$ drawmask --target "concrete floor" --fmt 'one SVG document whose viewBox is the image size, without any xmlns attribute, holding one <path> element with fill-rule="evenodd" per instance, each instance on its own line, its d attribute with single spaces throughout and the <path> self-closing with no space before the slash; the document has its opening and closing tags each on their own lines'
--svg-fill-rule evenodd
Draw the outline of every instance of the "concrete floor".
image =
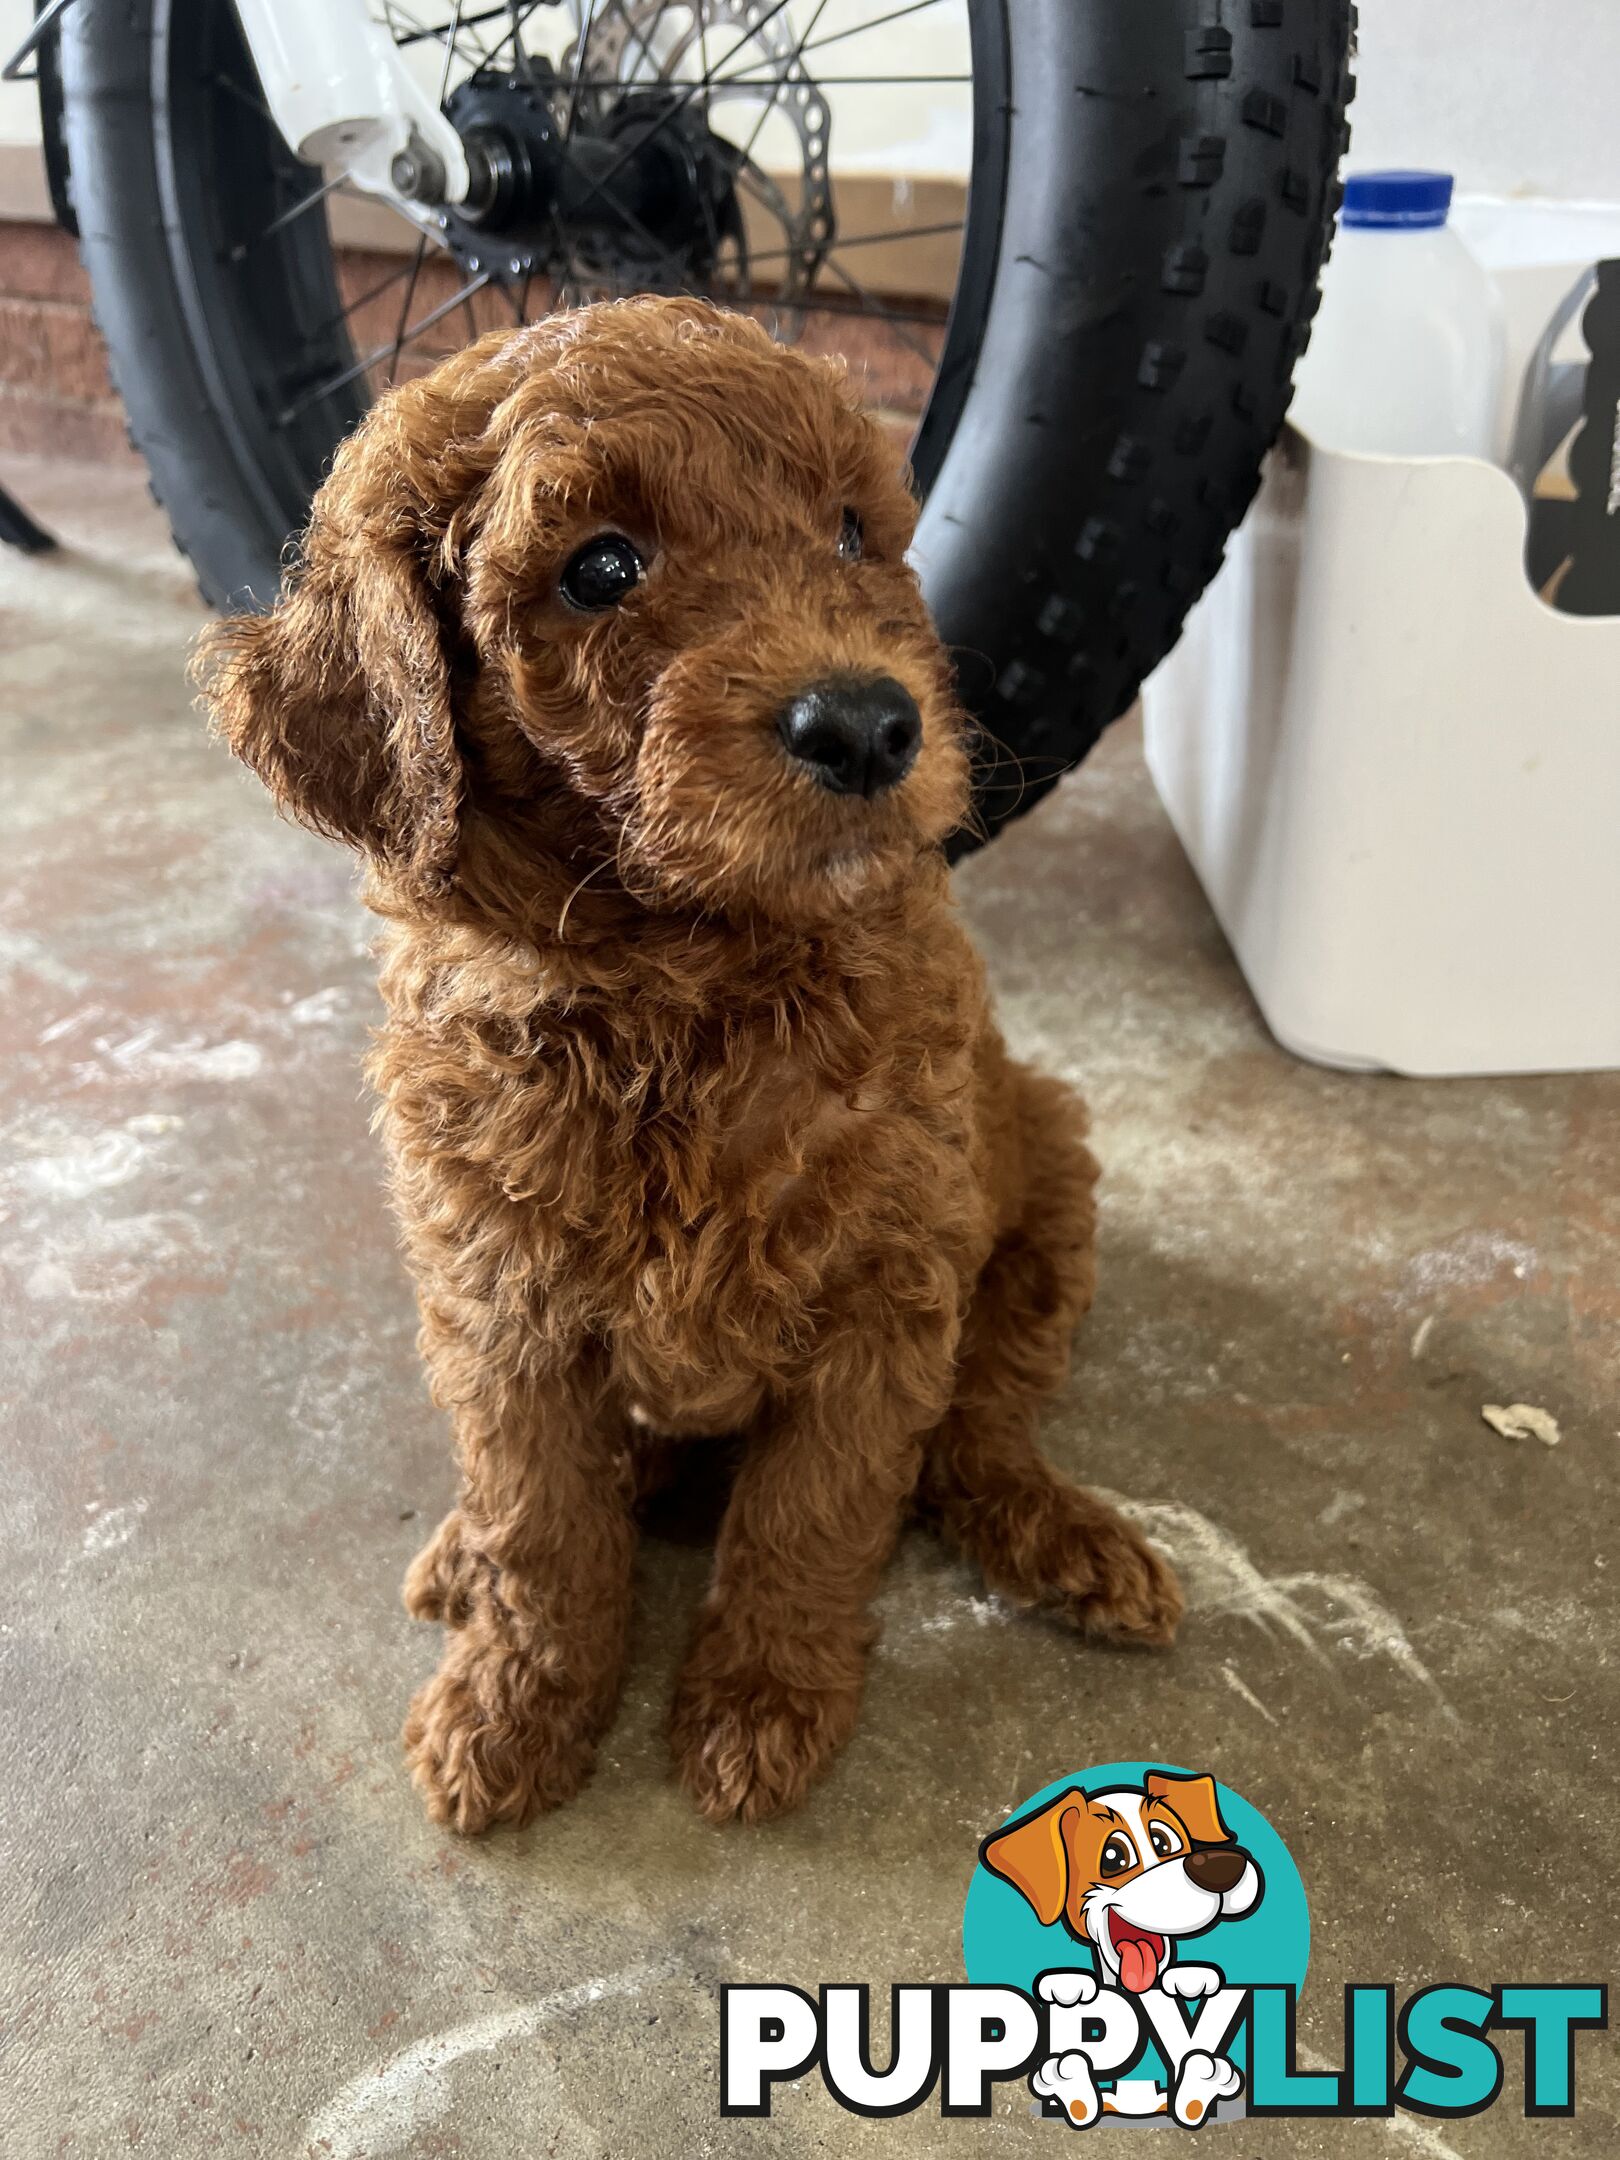
<svg viewBox="0 0 1620 2160">
<path fill-rule="evenodd" d="M 1126 1499 L 1182 1562 L 1193 1610 L 1169 1658 L 1105 1655 L 983 1600 L 968 1573 L 916 1535 L 891 1573 L 863 1730 L 804 1813 L 755 1833 L 705 1827 L 666 1781 L 660 1717 L 704 1555 L 676 1541 L 646 1547 L 636 1654 L 621 1718 L 586 1797 L 526 1832 L 465 1846 L 428 1827 L 399 1765 L 398 1723 L 438 1644 L 398 1607 L 401 1569 L 453 1492 L 445 1439 L 423 1393 L 356 1066 L 376 996 L 346 859 L 275 820 L 189 713 L 181 663 L 202 614 L 135 477 L 9 463 L 5 475 L 72 546 L 49 560 L 0 556 L 0 1409 L 5 1431 L 0 1949 L 4 2155 L 517 2155 L 947 2154 L 1060 2140 L 1009 2087 L 991 2124 L 846 2117 L 813 2080 L 783 2094 L 770 2126 L 717 2118 L 717 1985 L 726 1979 L 960 1979 L 960 1906 L 979 1837 L 1046 1780 L 1097 1762 L 1153 1755 L 1211 1767 L 1269 1814 L 1297 1856 L 1315 1909 L 1303 2052 L 1336 2050 L 1342 1982 L 1612 1979 L 1620 1918 L 1615 1819 L 1620 1077 L 1428 1084 L 1328 1075 L 1270 1043 L 1153 798 L 1130 730 L 959 880 L 1016 1046 L 1085 1083 L 1106 1171 L 1101 1297 L 1048 1442 L 1055 1457 Z M 1467 2123 L 1256 2124 L 1216 2134 L 1245 2156 L 1614 2154 L 1619 2087 L 1610 2040 L 1587 2037 L 1575 2121 L 1526 2124 L 1516 2061 L 1500 2108 Z M 1558 1415 L 1561 1448 L 1496 1438 L 1479 1406 L 1526 1399 Z"/>
</svg>

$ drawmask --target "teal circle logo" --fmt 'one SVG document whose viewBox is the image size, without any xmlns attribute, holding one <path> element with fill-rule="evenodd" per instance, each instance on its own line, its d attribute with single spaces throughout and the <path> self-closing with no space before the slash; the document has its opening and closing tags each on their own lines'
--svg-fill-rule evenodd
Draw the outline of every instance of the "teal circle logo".
<svg viewBox="0 0 1620 2160">
<path fill-rule="evenodd" d="M 1311 1925 L 1303 1885 L 1284 1842 L 1257 1808 L 1206 1772 L 1141 1761 L 1099 1765 L 1045 1786 L 984 1840 L 965 1903 L 963 1958 L 970 1983 L 1015 1988 L 1045 2003 L 1068 2037 L 1031 2081 L 1046 2111 L 1081 2126 L 1104 2115 L 1146 2117 L 1168 2113 L 1185 2126 L 1243 2113 L 1251 2042 L 1247 2027 L 1222 2024 L 1220 2053 L 1199 2042 L 1201 2006 L 1236 2002 L 1235 1989 L 1302 1987 L 1308 1961 Z M 1127 2036 L 1113 2060 L 1090 2052 L 1089 2037 L 1100 2034 L 1105 2051 L 1110 2030 Z"/>
<path fill-rule="evenodd" d="M 1303 1883 L 1283 1840 L 1257 1808 L 1220 1781 L 1170 1765 L 1141 1761 L 1104 1764 L 1055 1780 L 1025 1801 L 984 1844 L 967 1895 L 963 1926 L 964 1964 L 969 1981 L 1031 1990 L 1038 1975 L 1056 1968 L 1089 1970 L 1106 1980 L 1158 1979 L 1179 1960 L 1216 1966 L 1234 1987 L 1303 1984 L 1309 1955 L 1310 1921 Z M 1202 1901 L 1185 1900 L 1191 1910 L 1178 1916 L 1174 1899 L 1154 1897 L 1146 1878 L 1166 1863 L 1154 1853 L 1153 1822 L 1163 1822 L 1167 1861 L 1185 1871 L 1188 1855 L 1232 1849 L 1248 1855 L 1259 1878 L 1259 1895 L 1239 1913 L 1227 1893 L 1220 1916 L 1194 1933 L 1173 1932 L 1177 1918 L 1199 1919 Z M 1153 1958 L 1153 1946 L 1132 1954 L 1128 1970 L 1114 1941 L 1096 1942 L 1110 1910 L 1169 1924 L 1156 1932 L 1165 1946 L 1163 1958 Z M 1026 1838 L 1022 1869 L 1017 1850 L 1002 1849 L 1011 1871 L 1024 1873 L 1027 1888 L 985 1860 L 1016 1825 L 1036 1823 L 1048 1818 Z M 1127 1863 L 1110 1877 L 1103 1850 L 1115 1829 L 1098 1810 L 1118 1814 L 1120 1843 L 1106 1860 Z M 1087 1818 L 1065 1830 L 1063 1803 L 1067 1795 L 1082 1796 L 1073 1806 Z M 1216 1804 L 1215 1818 L 1198 1814 L 1208 1786 Z M 1199 1833 L 1220 1828 L 1230 1837 L 1203 1841 Z M 1141 1882 L 1140 1907 L 1128 1892 L 1130 1882 Z M 1177 1804 L 1196 1818 L 1182 1821 Z"/>
</svg>

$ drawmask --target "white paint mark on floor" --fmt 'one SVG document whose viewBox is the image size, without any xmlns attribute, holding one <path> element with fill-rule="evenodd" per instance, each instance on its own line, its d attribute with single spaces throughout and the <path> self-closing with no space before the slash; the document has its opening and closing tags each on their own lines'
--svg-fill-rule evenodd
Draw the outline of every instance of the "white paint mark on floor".
<svg viewBox="0 0 1620 2160">
<path fill-rule="evenodd" d="M 1257 1712 L 1269 1724 L 1275 1725 L 1277 1721 L 1273 1714 L 1247 1684 L 1229 1662 L 1223 1662 L 1221 1668 L 1223 1676 L 1234 1693 Z"/>
<path fill-rule="evenodd" d="M 310 994 L 290 1004 L 286 1012 L 286 1019 L 297 1026 L 309 1026 L 329 1024 L 340 1017 L 348 1001 L 348 993 L 343 987 L 333 985 Z"/>
<path fill-rule="evenodd" d="M 151 1143 L 180 1128 L 183 1120 L 170 1114 L 142 1113 L 101 1129 L 75 1130 L 62 1118 L 25 1119 L 8 1128 L 5 1135 L 13 1160 L 0 1163 L 0 1186 L 51 1203 L 90 1199 L 134 1180 L 147 1164 Z"/>
<path fill-rule="evenodd" d="M 1431 1312 L 1418 1325 L 1411 1338 L 1410 1355 L 1414 1361 L 1421 1359 L 1431 1338 L 1436 1322 L 1436 1316 Z"/>
<path fill-rule="evenodd" d="M 982 1628 L 994 1622 L 1002 1622 L 1011 1617 L 1010 1609 L 994 1595 L 981 1598 L 969 1595 L 953 1602 L 944 1609 L 921 1620 L 918 1624 L 920 1633 L 935 1635 L 948 1633 L 965 1624 Z"/>
<path fill-rule="evenodd" d="M 146 1153 L 139 1135 L 123 1130 L 112 1129 L 73 1138 L 56 1151 L 22 1162 L 19 1171 L 20 1181 L 44 1197 L 59 1200 L 83 1199 L 125 1183 L 139 1175 Z"/>
<path fill-rule="evenodd" d="M 154 1278 L 179 1267 L 194 1270 L 216 1264 L 201 1253 L 196 1227 L 187 1216 L 171 1211 L 119 1217 L 93 1210 L 86 1219 L 60 1228 L 53 1217 L 27 1237 L 0 1244 L 0 1275 L 14 1271 L 26 1296 L 35 1301 L 111 1305 L 139 1295 Z"/>
<path fill-rule="evenodd" d="M 509 2042 L 528 2038 L 555 2020 L 604 2002 L 630 1996 L 668 1975 L 668 1965 L 644 1964 L 551 1993 L 536 2002 L 477 2018 L 422 2039 L 385 2062 L 353 2078 L 307 2123 L 304 2148 L 326 2160 L 373 2160 L 398 2151 L 447 2114 L 454 2098 L 450 2072 L 466 2056 L 491 2052 Z"/>
<path fill-rule="evenodd" d="M 135 1534 L 141 1518 L 147 1511 L 148 1501 L 143 1497 L 98 1512 L 82 1534 L 82 1549 L 85 1554 L 94 1556 L 114 1550 L 128 1543 Z"/>
<path fill-rule="evenodd" d="M 1310 1571 L 1268 1578 L 1233 1537 L 1196 1510 L 1177 1504 L 1138 1503 L 1110 1495 L 1146 1535 L 1165 1550 L 1179 1571 L 1190 1607 L 1208 1618 L 1243 1618 L 1265 1633 L 1284 1636 L 1318 1662 L 1329 1662 L 1326 1643 L 1357 1659 L 1385 1658 L 1431 1695 L 1448 1718 L 1456 1717 L 1427 1667 L 1417 1655 L 1398 1620 L 1369 1585 L 1357 1578 Z"/>
<path fill-rule="evenodd" d="M 1486 1230 L 1469 1230 L 1441 1246 L 1417 1254 L 1405 1266 L 1402 1288 L 1403 1301 L 1416 1305 L 1435 1302 L 1448 1290 L 1477 1288 L 1505 1274 L 1524 1282 L 1538 1265 L 1539 1256 L 1533 1245 Z"/>
<path fill-rule="evenodd" d="M 24 930 L 0 927 L 0 983 L 14 973 L 30 975 L 51 983 L 71 995 L 81 992 L 89 979 L 86 972 L 62 960 L 42 938 Z M 14 661 L 8 661 L 8 671 L 14 666 Z"/>
<path fill-rule="evenodd" d="M 171 1113 L 142 1113 L 126 1120 L 124 1130 L 145 1137 L 160 1137 L 182 1129 L 185 1121 L 182 1117 Z"/>
<path fill-rule="evenodd" d="M 1357 1578 L 1315 1572 L 1277 1579 L 1278 1586 L 1307 1606 L 1315 1600 L 1320 1608 L 1316 1624 L 1334 1639 L 1339 1649 L 1362 1660 L 1385 1658 L 1431 1694 L 1448 1719 L 1456 1723 L 1456 1716 L 1425 1663 L 1418 1656 L 1398 1620 L 1367 1583 Z"/>
<path fill-rule="evenodd" d="M 264 1055 L 260 1047 L 239 1038 L 209 1045 L 201 1036 L 187 1036 L 165 1045 L 156 1028 L 147 1027 L 118 1042 L 106 1036 L 95 1039 L 96 1062 L 86 1062 L 73 1068 L 77 1079 L 105 1077 L 109 1067 L 119 1074 L 154 1081 L 177 1082 L 232 1082 L 253 1078 L 263 1067 Z"/>
<path fill-rule="evenodd" d="M 64 1036 L 102 1017 L 104 1009 L 97 1004 L 71 1011 L 49 1024 L 38 1034 L 37 1041 L 42 1046 L 55 1042 Z"/>
<path fill-rule="evenodd" d="M 1363 1496 L 1347 1489 L 1339 1489 L 1319 1512 L 1317 1518 L 1318 1523 L 1325 1527 L 1332 1527 L 1346 1517 L 1359 1511 L 1366 1505 Z"/>
</svg>

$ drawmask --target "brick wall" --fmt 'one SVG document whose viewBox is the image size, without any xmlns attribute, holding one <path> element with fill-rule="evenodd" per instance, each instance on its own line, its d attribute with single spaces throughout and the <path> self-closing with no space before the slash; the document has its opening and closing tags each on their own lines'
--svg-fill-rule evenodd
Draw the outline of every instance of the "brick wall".
<svg viewBox="0 0 1620 2160">
<path fill-rule="evenodd" d="M 88 286 L 73 241 L 53 225 L 0 221 L 0 449 L 47 451 L 64 457 L 127 461 L 133 456 L 126 442 L 122 414 L 108 378 L 104 349 L 90 315 Z"/>
<path fill-rule="evenodd" d="M 0 448 L 99 461 L 132 460 L 121 409 L 108 376 L 105 352 L 90 312 L 88 285 L 73 241 L 50 223 L 0 220 Z M 941 332 L 932 326 L 892 329 L 859 315 L 810 315 L 802 328 L 804 350 L 844 355 L 864 398 L 893 424 L 897 441 L 905 441 L 923 404 L 932 369 L 920 341 L 937 352 Z M 359 352 L 387 343 L 398 322 L 398 287 L 377 292 L 404 258 L 351 245 L 339 248 L 339 275 L 347 299 L 361 302 L 350 325 Z M 437 325 L 401 371 L 410 375 L 478 332 L 511 321 L 503 300 L 487 291 Z M 454 290 L 455 273 L 448 262 L 432 261 L 420 276 L 412 314 L 419 319 Z M 904 309 L 920 304 L 902 295 L 931 289 L 908 260 L 905 279 L 887 278 L 877 287 Z"/>
</svg>

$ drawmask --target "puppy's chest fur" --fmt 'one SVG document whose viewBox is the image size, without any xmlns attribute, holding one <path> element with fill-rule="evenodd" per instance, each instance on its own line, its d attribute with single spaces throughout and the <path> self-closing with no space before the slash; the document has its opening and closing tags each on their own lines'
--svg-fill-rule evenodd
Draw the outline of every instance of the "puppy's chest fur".
<svg viewBox="0 0 1620 2160">
<path fill-rule="evenodd" d="M 969 1285 L 988 1241 L 976 1072 L 987 1022 L 976 959 L 952 921 L 892 963 L 847 976 L 828 964 L 699 999 L 585 996 L 557 984 L 542 957 L 469 934 L 449 940 L 398 931 L 386 951 L 382 983 L 391 1014 L 372 1061 L 406 1242 L 424 1297 L 475 1333 L 516 1323 L 568 1358 L 588 1339 L 607 1343 L 623 1394 L 662 1424 L 729 1422 L 747 1413 L 763 1387 L 789 1382 L 815 1344 L 824 1306 L 853 1280 L 874 1279 L 899 1301 L 939 1299 L 942 1271 Z"/>
</svg>

